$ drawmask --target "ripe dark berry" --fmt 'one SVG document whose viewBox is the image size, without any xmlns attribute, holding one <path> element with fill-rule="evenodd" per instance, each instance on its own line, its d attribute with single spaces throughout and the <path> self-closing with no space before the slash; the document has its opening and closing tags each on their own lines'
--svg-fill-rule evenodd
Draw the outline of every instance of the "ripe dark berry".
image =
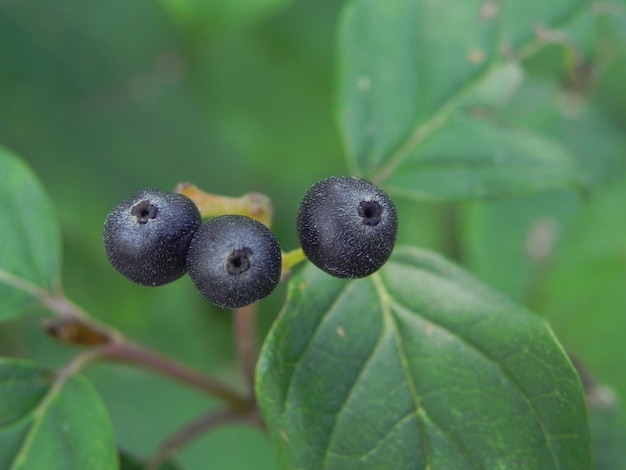
<svg viewBox="0 0 626 470">
<path fill-rule="evenodd" d="M 382 267 L 391 255 L 395 242 L 397 231 L 397 215 L 395 207 L 387 193 L 369 181 L 354 177 L 335 176 L 322 180 L 311 187 L 304 196 L 299 207 L 297 220 L 298 234 L 302 248 L 307 257 L 322 270 L 336 277 L 345 278 L 360 278 L 370 275 Z"/>
<path fill-rule="evenodd" d="M 280 280 L 282 259 L 280 247 L 271 231 L 263 224 L 246 216 L 226 215 L 211 219 L 203 223 L 194 237 L 190 246 L 187 259 L 188 274 L 201 294 L 214 304 L 224 308 L 238 308 L 248 305 L 269 295 L 275 288 Z"/>
<path fill-rule="evenodd" d="M 133 282 L 147 286 L 157 286 L 171 282 L 181 277 L 186 271 L 186 257 L 190 242 L 201 223 L 201 217 L 197 207 L 190 199 L 183 195 L 150 188 L 138 192 L 115 207 L 105 220 L 103 237 L 106 254 L 113 267 Z"/>
</svg>

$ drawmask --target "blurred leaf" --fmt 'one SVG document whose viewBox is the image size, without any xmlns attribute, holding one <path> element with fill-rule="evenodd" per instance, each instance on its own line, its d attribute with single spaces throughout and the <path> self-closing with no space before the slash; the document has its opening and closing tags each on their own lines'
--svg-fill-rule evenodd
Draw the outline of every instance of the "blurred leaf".
<svg viewBox="0 0 626 470">
<path fill-rule="evenodd" d="M 533 297 L 541 286 L 541 276 L 550 265 L 555 251 L 571 221 L 584 204 L 581 198 L 573 192 L 555 190 L 543 192 L 509 200 L 474 203 L 464 206 L 459 237 L 465 266 L 487 283 L 526 305 L 533 302 Z"/>
<path fill-rule="evenodd" d="M 623 372 L 623 359 L 626 355 L 626 346 L 623 333 L 626 329 L 626 220 L 623 207 L 626 200 L 626 180 L 623 176 L 620 180 L 600 189 L 586 208 L 578 213 L 557 249 L 550 268 L 543 278 L 536 299 L 537 309 L 546 315 L 566 347 L 580 357 L 594 373 L 599 381 L 614 388 L 622 399 L 626 396 L 626 376 Z"/>
<path fill-rule="evenodd" d="M 310 265 L 291 280 L 288 303 L 265 342 L 257 372 L 257 390 L 261 408 L 272 435 L 282 469 L 300 469 L 495 468 L 550 468 L 589 469 L 591 465 L 590 445 L 582 390 L 577 374 L 544 320 L 507 300 L 449 262 L 430 252 L 405 247 L 399 248 L 379 274 L 360 280 L 349 281 L 332 278 Z"/>
<path fill-rule="evenodd" d="M 541 274 L 549 267 L 555 251 L 570 228 L 572 220 L 584 205 L 584 201 L 574 193 L 563 191 L 551 191 L 512 200 L 470 204 L 465 212 L 461 249 L 468 267 L 488 283 L 525 303 L 531 302 L 542 282 Z M 611 121 L 604 108 L 600 106 L 594 93 L 584 96 L 568 90 L 552 77 L 529 75 L 515 99 L 498 114 L 497 119 L 518 124 L 536 135 L 558 142 L 572 156 L 593 193 L 626 172 L 626 139 L 623 128 Z"/>
<path fill-rule="evenodd" d="M 161 4 L 175 19 L 188 23 L 194 23 L 208 29 L 221 29 L 257 21 L 292 3 L 294 0 L 233 0 L 226 2 L 222 0 L 161 0 Z"/>
<path fill-rule="evenodd" d="M 579 90 L 573 90 L 553 77 L 544 77 L 530 71 L 525 82 L 517 96 L 498 115 L 499 119 L 525 127 L 530 131 L 549 139 L 559 142 L 576 161 L 589 184 L 596 186 L 617 177 L 626 170 L 626 139 L 622 127 L 612 122 L 605 108 L 599 104 L 595 87 L 583 93 Z M 607 77 L 603 76 L 595 86 L 602 87 Z"/>
<path fill-rule="evenodd" d="M 29 361 L 8 359 L 0 359 L 0 468 L 12 470 L 100 470 L 109 470 L 118 467 L 117 456 L 112 428 L 106 409 L 90 383 L 80 376 L 71 376 L 62 382 L 54 372 Z"/>
<path fill-rule="evenodd" d="M 0 148 L 0 241 L 0 316 L 0 320 L 17 314 L 34 303 L 33 291 L 23 287 L 32 286 L 46 290 L 54 290 L 59 282 L 60 258 L 60 233 L 57 220 L 47 195 L 36 177 L 25 163 L 5 149 Z"/>
<path fill-rule="evenodd" d="M 578 371 L 584 388 L 589 414 L 590 425 L 593 444 L 594 470 L 616 470 L 626 468 L 626 454 L 624 450 L 626 446 L 626 423 L 624 422 L 623 409 L 613 389 L 607 386 L 598 383 L 592 373 L 577 357 L 572 357 L 573 363 Z"/>
<path fill-rule="evenodd" d="M 493 198 L 526 193 L 556 187 L 582 187 L 580 174 L 572 158 L 560 144 L 528 131 L 500 126 L 485 121 L 469 119 L 465 121 L 452 123 L 435 132 L 414 152 L 409 155 L 386 182 L 386 187 L 390 192 L 414 199 L 459 200 L 477 198 Z"/>
<path fill-rule="evenodd" d="M 626 447 L 626 426 L 618 414 L 617 405 L 610 406 L 612 407 L 597 409 L 589 409 L 591 431 L 593 436 L 594 452 L 594 470 L 618 470 L 626 468 L 626 454 L 624 450 Z"/>
<path fill-rule="evenodd" d="M 494 67 L 505 61 L 503 50 L 510 52 L 536 41 L 535 30 L 539 23 L 546 28 L 556 27 L 586 11 L 590 0 L 559 0 L 547 3 L 533 0 L 531 4 L 525 3 L 472 0 L 461 3 L 451 1 L 427 2 L 408 0 L 361 0 L 347 4 L 340 24 L 339 45 L 339 120 L 348 154 L 357 170 L 369 177 L 385 177 L 458 107 L 478 89 Z"/>
<path fill-rule="evenodd" d="M 463 106 L 471 109 L 476 108 L 480 109 L 485 108 L 500 107 L 515 96 L 523 82 L 525 77 L 525 73 L 522 67 L 518 62 L 512 61 L 508 61 L 492 68 L 481 83 L 477 87 L 473 94 Z"/>
<path fill-rule="evenodd" d="M 503 43 L 515 48 L 522 46 L 536 37 L 537 29 L 561 29 L 569 24 L 578 20 L 581 13 L 586 14 L 591 12 L 592 0 L 555 0 L 548 3 L 538 0 L 531 0 L 523 3 L 511 1 L 499 5 L 497 12 L 497 20 L 502 30 L 502 39 Z"/>
</svg>

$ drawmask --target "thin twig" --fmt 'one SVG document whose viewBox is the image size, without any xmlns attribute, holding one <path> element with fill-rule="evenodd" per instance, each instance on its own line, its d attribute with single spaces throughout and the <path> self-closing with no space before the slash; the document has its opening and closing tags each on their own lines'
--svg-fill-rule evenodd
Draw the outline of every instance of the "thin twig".
<svg viewBox="0 0 626 470">
<path fill-rule="evenodd" d="M 212 378 L 139 345 L 126 338 L 118 331 L 100 323 L 68 299 L 60 288 L 54 293 L 41 288 L 24 279 L 15 276 L 0 269 L 0 282 L 9 285 L 34 297 L 59 318 L 46 323 L 44 327 L 54 338 L 67 343 L 91 347 L 88 351 L 75 358 L 77 366 L 97 358 L 104 358 L 143 367 L 159 373 L 223 400 L 235 411 L 248 411 L 255 408 L 250 399 L 244 397 L 238 392 Z"/>
<path fill-rule="evenodd" d="M 146 470 L 154 470 L 158 468 L 160 464 L 199 437 L 212 430 L 226 424 L 245 423 L 254 425 L 258 424 L 255 415 L 249 412 L 244 414 L 230 409 L 219 409 L 212 410 L 194 419 L 181 428 L 163 442 L 149 459 L 146 466 Z"/>
<path fill-rule="evenodd" d="M 67 380 L 72 376 L 77 374 L 88 365 L 106 354 L 111 347 L 108 343 L 107 345 L 95 347 L 84 351 L 77 355 L 69 362 L 57 373 L 54 388 L 61 388 Z"/>
<path fill-rule="evenodd" d="M 210 377 L 200 373 L 184 365 L 174 361 L 146 348 L 124 339 L 116 341 L 115 346 L 110 348 L 105 354 L 105 358 L 119 362 L 140 366 L 176 380 L 208 394 L 219 398 L 227 402 L 232 409 L 242 413 L 250 410 L 254 407 L 250 400 L 243 397 L 240 393 L 224 384 Z"/>
</svg>

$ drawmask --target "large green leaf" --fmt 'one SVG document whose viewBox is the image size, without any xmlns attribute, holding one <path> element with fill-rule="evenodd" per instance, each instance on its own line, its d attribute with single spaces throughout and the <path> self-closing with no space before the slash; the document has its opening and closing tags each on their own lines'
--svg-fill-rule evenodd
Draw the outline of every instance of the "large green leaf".
<svg viewBox="0 0 626 470">
<path fill-rule="evenodd" d="M 91 384 L 81 377 L 73 375 L 61 383 L 55 373 L 29 361 L 8 359 L 0 359 L 0 468 L 11 470 L 110 470 L 118 467 L 117 453 L 111 424 L 106 409 Z"/>
<path fill-rule="evenodd" d="M 27 165 L 10 152 L 0 147 L 0 241 L 0 321 L 20 312 L 32 304 L 35 294 L 31 287 L 46 290 L 54 290 L 59 280 L 60 260 L 60 233 L 57 220 L 50 201 L 39 181 Z"/>
<path fill-rule="evenodd" d="M 449 116 L 477 92 L 484 93 L 483 83 L 493 78 L 492 71 L 503 66 L 516 51 L 535 41 L 536 26 L 553 29 L 587 8 L 590 2 L 586 0 L 521 3 L 474 0 L 459 2 L 448 0 L 433 2 L 414 0 L 359 0 L 348 4 L 342 17 L 339 34 L 339 121 L 348 155 L 356 171 L 379 182 L 394 172 L 399 164 L 409 157 L 432 132 L 445 123 Z M 474 143 L 474 139 L 457 148 L 457 156 L 462 156 Z"/>
<path fill-rule="evenodd" d="M 472 469 L 590 469 L 590 445 L 583 392 L 577 375 L 546 322 L 477 281 L 467 273 L 432 252 L 404 247 L 398 248 L 382 271 L 368 278 L 348 281 L 332 278 L 310 265 L 291 280 L 288 302 L 265 342 L 257 371 L 257 389 L 261 410 L 269 427 L 283 469 L 406 469 L 437 468 Z"/>
<path fill-rule="evenodd" d="M 486 198 L 517 194 L 557 187 L 580 187 L 583 183 L 582 177 L 570 155 L 560 144 L 528 131 L 501 126 L 480 120 L 469 119 L 465 121 L 452 123 L 437 131 L 427 139 L 417 152 L 410 153 L 385 184 L 390 192 L 416 199 L 462 200 L 469 198 Z"/>
</svg>

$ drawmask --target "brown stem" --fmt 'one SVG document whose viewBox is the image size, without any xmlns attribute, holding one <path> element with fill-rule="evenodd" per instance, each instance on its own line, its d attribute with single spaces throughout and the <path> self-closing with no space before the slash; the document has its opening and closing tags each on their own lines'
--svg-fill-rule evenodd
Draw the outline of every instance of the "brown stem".
<svg viewBox="0 0 626 470">
<path fill-rule="evenodd" d="M 94 358 L 99 357 L 144 367 L 226 401 L 234 410 L 245 411 L 252 409 L 251 401 L 243 397 L 236 391 L 219 382 L 188 367 L 164 357 L 127 339 L 118 331 L 98 322 L 69 300 L 60 289 L 55 293 L 48 292 L 24 280 L 12 276 L 0 270 L 0 282 L 7 283 L 38 298 L 57 318 L 44 323 L 45 330 L 57 340 L 74 345 L 89 346 L 94 349 Z"/>
<path fill-rule="evenodd" d="M 0 283 L 8 284 L 39 299 L 57 317 L 44 325 L 46 331 L 56 339 L 73 345 L 90 346 L 89 350 L 79 354 L 61 375 L 60 383 L 72 372 L 98 358 L 102 358 L 142 367 L 183 383 L 191 387 L 221 399 L 227 403 L 233 412 L 250 414 L 255 408 L 254 399 L 241 396 L 239 392 L 216 380 L 126 339 L 120 332 L 97 321 L 68 299 L 60 288 L 55 292 L 50 292 L 0 269 Z M 254 321 L 244 328 L 243 344 L 251 344 L 245 338 L 254 338 L 254 331 L 246 331 L 250 327 L 254 330 Z M 254 352 L 246 352 L 243 356 L 251 366 L 253 381 L 254 359 L 247 357 Z M 246 351 L 255 351 L 254 347 L 246 346 Z M 254 320 L 254 313 L 249 315 L 247 321 Z"/>
<path fill-rule="evenodd" d="M 246 423 L 256 425 L 260 425 L 257 414 L 251 411 L 246 413 L 242 413 L 229 409 L 217 409 L 206 413 L 194 419 L 180 429 L 162 443 L 153 455 L 147 462 L 146 469 L 151 470 L 157 469 L 160 464 L 169 457 L 173 455 L 199 437 L 211 430 L 226 424 L 241 423 Z"/>
<path fill-rule="evenodd" d="M 246 410 L 251 407 L 250 401 L 231 388 L 182 364 L 176 362 L 133 342 L 114 330 L 102 329 L 87 316 L 81 317 L 62 316 L 46 322 L 44 326 L 45 330 L 57 340 L 74 345 L 90 346 L 92 350 L 97 348 L 100 352 L 99 357 L 142 367 L 156 372 L 226 401 L 236 410 Z"/>
<path fill-rule="evenodd" d="M 258 310 L 258 302 L 253 304 L 240 308 L 234 310 L 234 327 L 235 345 L 240 368 L 246 385 L 249 396 L 253 399 L 254 395 L 255 370 L 258 357 L 257 322 Z"/>
<path fill-rule="evenodd" d="M 176 362 L 146 348 L 125 340 L 120 340 L 105 353 L 104 358 L 128 364 L 137 365 L 178 381 L 208 394 L 219 398 L 228 403 L 232 410 L 239 412 L 247 412 L 253 408 L 251 401 L 241 396 L 237 391 L 214 379 L 198 372 L 182 364 Z"/>
</svg>

